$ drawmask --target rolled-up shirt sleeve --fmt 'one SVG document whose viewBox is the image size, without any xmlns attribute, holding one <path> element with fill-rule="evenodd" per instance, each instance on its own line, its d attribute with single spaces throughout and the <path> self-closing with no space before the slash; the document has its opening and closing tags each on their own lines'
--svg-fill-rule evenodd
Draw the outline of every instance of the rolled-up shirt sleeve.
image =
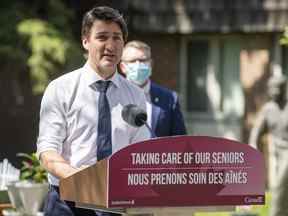
<svg viewBox="0 0 288 216">
<path fill-rule="evenodd" d="M 41 102 L 40 116 L 39 129 L 39 135 L 37 141 L 37 156 L 39 157 L 42 152 L 49 150 L 54 150 L 61 154 L 63 142 L 66 137 L 66 122 L 64 106 L 64 99 L 64 91 L 60 89 L 57 89 L 57 82 L 52 81 L 46 89 Z"/>
</svg>

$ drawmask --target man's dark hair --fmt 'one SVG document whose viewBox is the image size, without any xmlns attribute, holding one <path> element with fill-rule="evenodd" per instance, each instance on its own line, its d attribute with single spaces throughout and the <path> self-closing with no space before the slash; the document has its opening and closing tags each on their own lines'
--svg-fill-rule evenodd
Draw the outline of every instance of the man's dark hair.
<svg viewBox="0 0 288 216">
<path fill-rule="evenodd" d="M 127 25 L 124 19 L 117 9 L 116 10 L 110 7 L 105 6 L 101 6 L 99 7 L 95 7 L 90 10 L 85 14 L 83 18 L 82 23 L 81 38 L 85 37 L 90 34 L 90 31 L 93 25 L 94 21 L 98 20 L 110 22 L 115 22 L 120 28 L 122 32 L 124 41 L 126 41 L 128 36 L 128 32 Z"/>
</svg>

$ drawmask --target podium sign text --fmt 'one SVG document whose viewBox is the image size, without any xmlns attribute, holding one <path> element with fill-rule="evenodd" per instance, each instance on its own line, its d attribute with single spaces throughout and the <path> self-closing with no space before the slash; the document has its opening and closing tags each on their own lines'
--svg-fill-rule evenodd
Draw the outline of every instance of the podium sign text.
<svg viewBox="0 0 288 216">
<path fill-rule="evenodd" d="M 262 154 L 249 146 L 235 141 L 219 138 L 196 136 L 178 136 L 158 139 L 154 139 L 131 145 L 123 149 L 111 156 L 109 160 L 109 168 L 108 179 L 109 183 L 108 194 L 108 207 L 181 206 L 200 206 L 223 205 L 257 205 L 265 203 L 265 184 L 264 163 Z"/>
</svg>

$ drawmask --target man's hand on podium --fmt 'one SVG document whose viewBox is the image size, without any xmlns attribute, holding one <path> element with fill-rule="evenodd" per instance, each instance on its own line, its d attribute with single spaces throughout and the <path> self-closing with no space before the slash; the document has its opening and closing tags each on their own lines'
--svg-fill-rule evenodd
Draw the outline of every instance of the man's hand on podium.
<svg viewBox="0 0 288 216">
<path fill-rule="evenodd" d="M 41 153 L 39 157 L 40 157 L 41 165 L 49 172 L 55 176 L 61 179 L 64 178 L 66 178 L 74 174 L 79 171 L 77 168 L 71 166 L 60 154 L 53 150 L 48 150 L 46 151 Z"/>
<path fill-rule="evenodd" d="M 90 166 L 91 165 L 81 165 L 78 169 L 77 167 L 78 171 L 80 171 Z"/>
</svg>

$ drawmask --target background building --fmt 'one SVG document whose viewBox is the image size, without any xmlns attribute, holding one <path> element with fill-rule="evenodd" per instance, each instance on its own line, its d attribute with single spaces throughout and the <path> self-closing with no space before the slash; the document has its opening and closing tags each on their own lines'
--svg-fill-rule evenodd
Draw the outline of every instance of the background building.
<svg viewBox="0 0 288 216">
<path fill-rule="evenodd" d="M 211 135 L 235 138 L 247 143 L 247 137 L 256 113 L 267 98 L 266 89 L 266 81 L 270 75 L 278 73 L 287 73 L 287 50 L 279 45 L 279 39 L 285 27 L 288 23 L 288 2 L 284 0 L 251 0 L 247 1 L 239 0 L 234 1 L 228 0 L 144 0 L 129 0 L 110 4 L 119 8 L 123 13 L 128 15 L 130 35 L 129 39 L 140 39 L 149 43 L 152 47 L 155 64 L 153 79 L 162 84 L 177 90 L 181 98 L 182 107 L 185 112 L 185 118 L 190 133 L 198 135 Z"/>
</svg>

